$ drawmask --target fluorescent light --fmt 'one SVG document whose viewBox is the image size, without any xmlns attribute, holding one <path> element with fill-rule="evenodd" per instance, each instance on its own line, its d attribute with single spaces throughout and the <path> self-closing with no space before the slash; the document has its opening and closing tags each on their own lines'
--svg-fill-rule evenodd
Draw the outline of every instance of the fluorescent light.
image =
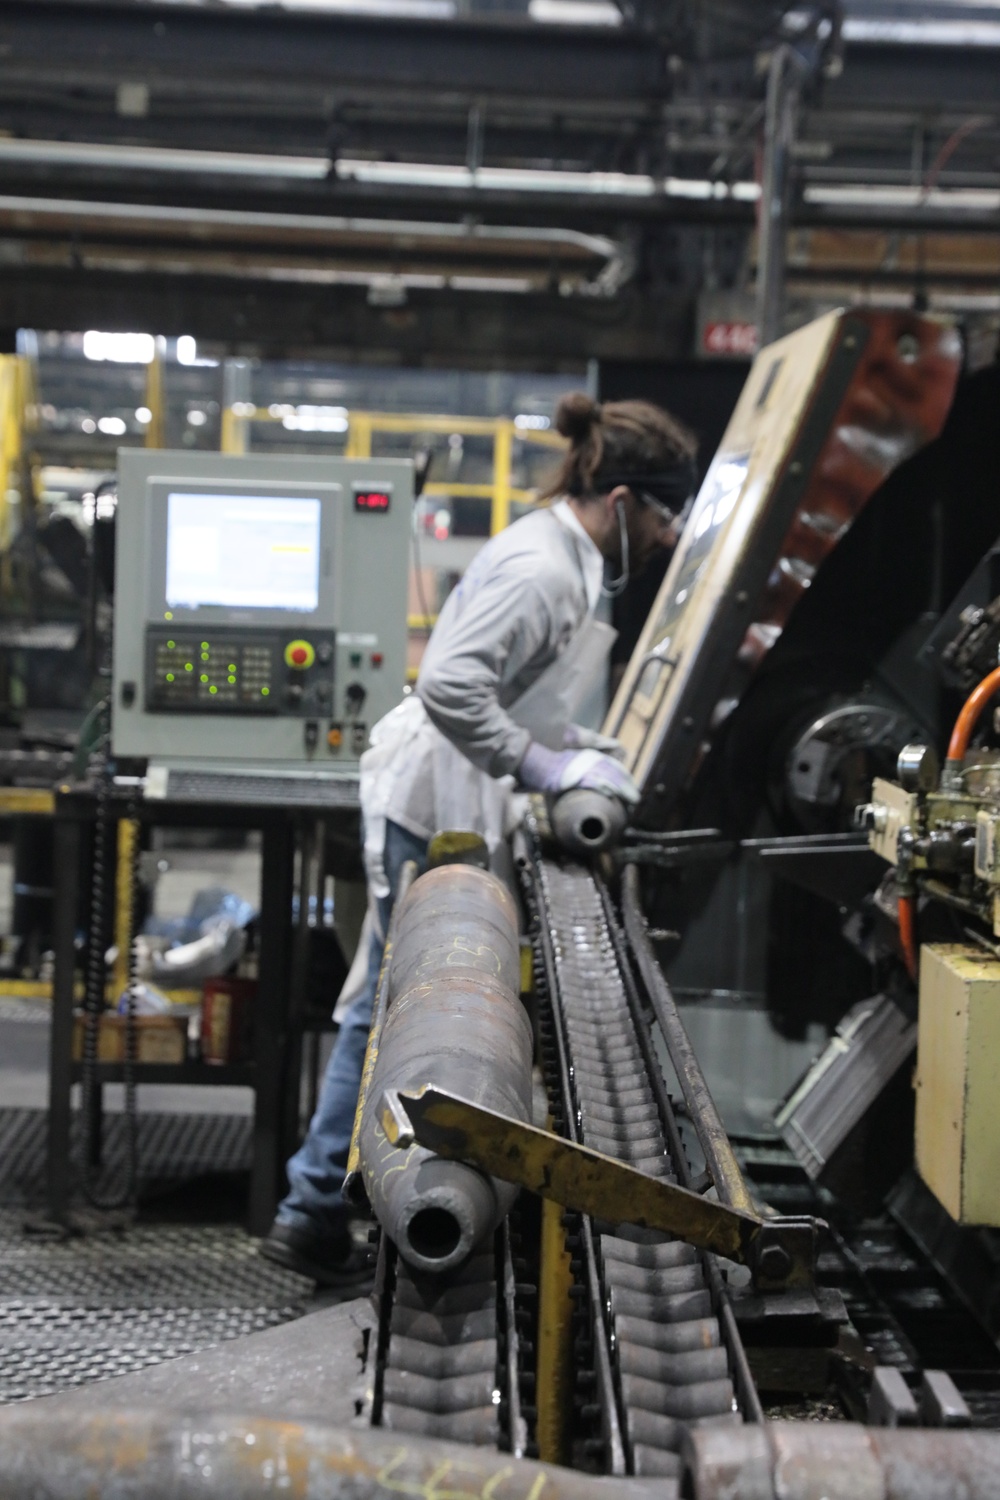
<svg viewBox="0 0 1000 1500">
<path fill-rule="evenodd" d="M 931 208 L 993 212 L 1000 210 L 1000 189 L 972 188 L 943 189 L 904 185 L 882 184 L 832 185 L 812 184 L 805 187 L 803 196 L 806 203 L 841 206 L 881 208 Z"/>
<path fill-rule="evenodd" d="M 147 364 L 152 362 L 155 354 L 155 342 L 152 335 L 144 333 L 112 333 L 89 330 L 83 335 L 83 352 L 86 358 L 95 361 L 107 361 L 119 363 Z"/>
<path fill-rule="evenodd" d="M 148 425 L 152 419 L 152 412 L 147 406 L 141 406 L 135 410 L 135 417 L 138 422 L 143 425 Z"/>
<path fill-rule="evenodd" d="M 299 404 L 295 409 L 282 415 L 282 424 L 286 429 L 307 432 L 319 432 L 342 433 L 347 432 L 349 425 L 347 409 L 341 406 L 333 406 L 306 404 Z"/>
<path fill-rule="evenodd" d="M 523 278 L 496 276 L 462 276 L 456 275 L 449 278 L 448 284 L 453 290 L 476 292 L 489 292 L 526 293 L 532 290 L 533 284 L 529 279 Z"/>
<path fill-rule="evenodd" d="M 205 424 L 208 419 L 205 411 L 198 409 L 192 409 L 187 414 L 187 422 L 193 426 L 199 427 Z"/>
<path fill-rule="evenodd" d="M 600 25 L 621 26 L 623 16 L 617 6 L 605 0 L 574 0 L 529 0 L 528 13 L 530 19 L 540 23 L 583 25 Z"/>
<path fill-rule="evenodd" d="M 523 430 L 544 430 L 549 428 L 551 424 L 549 418 L 543 415 L 527 414 L 519 414 L 514 417 L 514 427 Z"/>
<path fill-rule="evenodd" d="M 122 418 L 114 416 L 107 416 L 99 419 L 97 423 L 98 430 L 105 435 L 116 436 L 123 436 L 127 430 L 127 424 Z"/>
<path fill-rule="evenodd" d="M 176 352 L 178 363 L 185 365 L 194 365 L 197 358 L 197 346 L 194 337 L 187 335 L 177 337 Z"/>
<path fill-rule="evenodd" d="M 956 47 L 976 46 L 993 47 L 1000 46 L 1000 22 L 983 20 L 927 18 L 883 18 L 854 16 L 845 18 L 842 27 L 843 38 L 848 42 L 874 44 L 880 43 Z"/>
</svg>

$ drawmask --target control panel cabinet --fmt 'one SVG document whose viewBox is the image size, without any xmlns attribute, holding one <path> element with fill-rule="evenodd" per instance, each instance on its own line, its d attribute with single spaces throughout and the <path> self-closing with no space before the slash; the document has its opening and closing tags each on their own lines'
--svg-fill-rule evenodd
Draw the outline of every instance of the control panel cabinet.
<svg viewBox="0 0 1000 1500">
<path fill-rule="evenodd" d="M 372 724 L 400 700 L 405 677 L 407 575 L 413 488 L 410 462 L 271 456 L 239 456 L 122 450 L 119 455 L 112 743 L 115 754 L 183 765 L 290 768 L 305 763 L 325 771 L 354 770 Z"/>
</svg>

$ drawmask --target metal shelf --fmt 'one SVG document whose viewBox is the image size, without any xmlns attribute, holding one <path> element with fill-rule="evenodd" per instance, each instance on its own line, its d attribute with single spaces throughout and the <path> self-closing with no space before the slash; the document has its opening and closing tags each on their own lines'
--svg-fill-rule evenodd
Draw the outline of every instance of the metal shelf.
<svg viewBox="0 0 1000 1500">
<path fill-rule="evenodd" d="M 253 1062 L 214 1065 L 200 1061 L 186 1061 L 180 1064 L 158 1063 L 137 1063 L 133 1066 L 136 1083 L 222 1085 L 255 1087 L 256 1069 Z M 95 1064 L 94 1078 L 101 1084 L 125 1082 L 125 1065 L 119 1062 L 99 1062 Z M 75 1061 L 72 1066 L 72 1082 L 80 1082 L 83 1075 L 83 1064 Z"/>
</svg>

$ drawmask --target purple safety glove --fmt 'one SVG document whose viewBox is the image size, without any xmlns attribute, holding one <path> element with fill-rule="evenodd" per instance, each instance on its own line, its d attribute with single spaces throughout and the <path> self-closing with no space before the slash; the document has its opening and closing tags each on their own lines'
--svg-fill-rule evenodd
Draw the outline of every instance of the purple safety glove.
<svg viewBox="0 0 1000 1500">
<path fill-rule="evenodd" d="M 519 767 L 518 776 L 521 785 L 529 790 L 557 795 L 572 788 L 580 787 L 610 796 L 616 796 L 626 803 L 635 804 L 640 800 L 639 788 L 628 771 L 616 760 L 593 749 L 553 751 L 536 742 L 531 742 Z"/>
<path fill-rule="evenodd" d="M 626 752 L 620 740 L 583 726 L 571 723 L 566 726 L 563 737 L 563 747 L 567 749 L 593 749 L 619 760 L 624 760 Z"/>
</svg>

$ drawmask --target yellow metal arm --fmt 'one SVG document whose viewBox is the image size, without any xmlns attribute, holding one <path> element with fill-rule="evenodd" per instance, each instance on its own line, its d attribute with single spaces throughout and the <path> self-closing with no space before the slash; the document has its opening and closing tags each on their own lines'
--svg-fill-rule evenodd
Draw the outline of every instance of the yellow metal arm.
<svg viewBox="0 0 1000 1500">
<path fill-rule="evenodd" d="M 759 1290 L 812 1285 L 819 1221 L 803 1218 L 769 1218 L 719 1203 L 678 1185 L 648 1175 L 595 1150 L 479 1106 L 428 1084 L 416 1092 L 386 1091 L 382 1103 L 382 1121 L 387 1139 L 402 1150 L 417 1142 L 442 1157 L 463 1161 L 503 1181 L 512 1182 L 570 1209 L 613 1223 L 628 1223 L 668 1232 L 695 1246 L 750 1266 Z"/>
</svg>

